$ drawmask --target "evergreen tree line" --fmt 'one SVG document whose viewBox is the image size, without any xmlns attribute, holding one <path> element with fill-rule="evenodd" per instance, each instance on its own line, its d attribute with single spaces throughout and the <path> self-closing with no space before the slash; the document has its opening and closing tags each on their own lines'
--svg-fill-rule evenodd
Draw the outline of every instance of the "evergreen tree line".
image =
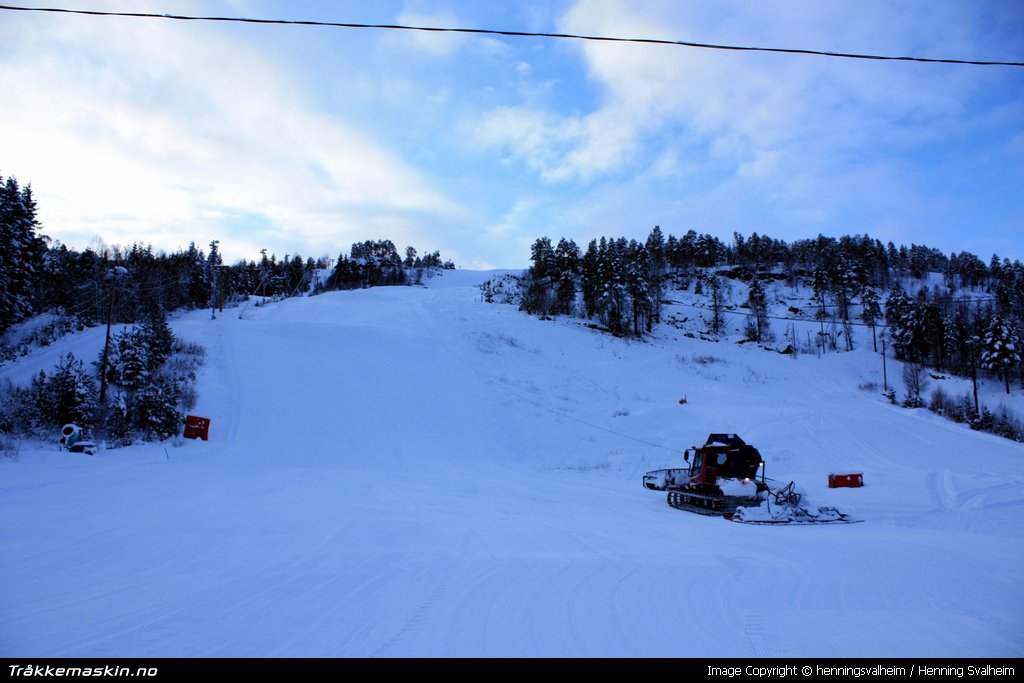
<svg viewBox="0 0 1024 683">
<path fill-rule="evenodd" d="M 30 184 L 21 189 L 16 178 L 10 176 L 5 180 L 0 175 L 0 333 L 32 312 L 36 303 L 34 287 L 45 246 L 44 240 L 36 236 L 35 232 L 38 225 L 36 217 L 36 206 Z"/>
<path fill-rule="evenodd" d="M 270 298 L 282 298 L 297 294 L 309 283 L 314 269 L 326 267 L 326 259 L 304 259 L 300 254 L 286 255 L 282 260 L 264 250 L 259 261 L 238 260 L 234 265 L 225 265 L 218 241 L 213 240 L 205 251 L 192 242 L 186 249 L 168 253 L 154 251 L 151 245 L 137 243 L 127 247 L 114 246 L 77 252 L 58 242 L 44 253 L 39 300 L 33 311 L 57 310 L 72 315 L 84 327 L 111 320 L 120 323 L 131 323 L 142 319 L 148 306 L 154 301 L 165 311 L 226 306 L 247 296 L 258 295 Z"/>
<path fill-rule="evenodd" d="M 446 269 L 455 269 L 453 261 L 442 261 L 439 251 L 419 257 L 417 250 L 412 246 L 406 247 L 404 260 L 391 240 L 371 240 L 353 244 L 349 254 L 340 253 L 335 268 L 323 288 L 329 290 L 341 290 L 356 289 L 377 286 L 389 286 L 419 283 L 427 270 Z"/>
<path fill-rule="evenodd" d="M 6 331 L 10 325 L 36 313 L 51 312 L 71 318 L 79 329 L 110 321 L 117 323 L 131 323 L 142 319 L 151 305 L 157 305 L 164 311 L 209 306 L 219 277 L 226 285 L 224 293 L 228 298 L 238 291 L 231 283 L 237 279 L 219 272 L 222 260 L 214 242 L 208 254 L 191 243 L 187 249 L 172 253 L 154 252 L 151 246 L 138 244 L 125 248 L 119 246 L 92 248 L 76 251 L 59 242 L 47 246 L 48 237 L 35 238 L 42 245 L 30 267 L 21 270 L 27 275 L 17 287 L 29 293 L 25 304 L 16 309 L 8 308 L 0 323 L 0 334 Z"/>
<path fill-rule="evenodd" d="M 554 247 L 548 236 L 537 239 L 531 247 L 531 266 L 519 279 L 519 302 L 521 310 L 544 317 L 562 314 L 598 319 L 613 335 L 641 336 L 658 322 L 665 283 L 671 278 L 685 290 L 695 280 L 695 293 L 710 297 L 712 335 L 722 329 L 723 276 L 749 282 L 748 297 L 743 306 L 751 311 L 745 335 L 758 342 L 772 341 L 764 280 L 806 281 L 813 288 L 817 318 L 843 328 L 848 350 L 852 349 L 852 324 L 868 325 L 877 351 L 876 327 L 884 322 L 896 358 L 965 376 L 976 375 L 979 369 L 991 371 L 1003 380 L 1008 393 L 1013 373 L 1024 373 L 1020 348 L 1024 315 L 1024 265 L 994 255 L 988 264 L 966 251 L 947 256 L 926 246 L 896 247 L 865 236 L 823 237 L 790 243 L 754 234 L 747 238 L 737 232 L 728 246 L 712 235 L 699 235 L 691 230 L 681 238 L 665 237 L 657 225 L 643 244 L 625 238 L 592 240 L 584 254 L 571 239 L 562 238 Z M 916 295 L 908 295 L 901 283 L 925 279 L 929 273 L 942 273 L 945 286 L 929 288 L 922 283 Z M 492 301 L 499 295 L 490 282 L 483 287 L 485 300 Z M 964 289 L 981 290 L 988 296 L 958 297 Z"/>
<path fill-rule="evenodd" d="M 547 236 L 536 240 L 531 248 L 532 265 L 522 276 L 520 309 L 541 316 L 580 314 L 587 318 L 596 318 L 613 334 L 620 336 L 638 336 L 651 331 L 653 324 L 660 321 L 663 283 L 667 268 L 665 245 L 660 229 L 656 227 L 645 244 L 623 238 L 592 240 L 584 253 L 572 240 L 561 239 L 555 247 Z"/>
<path fill-rule="evenodd" d="M 241 260 L 226 266 L 216 241 L 210 241 L 207 251 L 190 242 L 188 248 L 169 253 L 156 251 L 149 245 L 87 247 L 81 252 L 37 234 L 39 223 L 31 186 L 21 187 L 15 177 L 0 178 L 0 336 L 17 322 L 37 313 L 51 311 L 72 321 L 53 326 L 47 333 L 57 336 L 70 327 L 82 328 L 108 322 L 129 324 L 144 319 L 148 306 L 155 304 L 165 311 L 223 306 L 251 294 L 271 298 L 289 297 L 309 290 L 315 271 L 331 269 L 330 258 L 311 259 L 295 254 L 279 258 L 263 249 L 260 260 Z M 320 283 L 316 291 L 417 282 L 426 270 L 455 267 L 451 260 L 443 261 L 438 251 L 420 257 L 412 246 L 407 248 L 403 260 L 390 240 L 353 243 L 350 254 L 341 253 L 326 286 Z M 0 358 L 13 356 L 6 344 L 0 342 Z"/>
<path fill-rule="evenodd" d="M 1024 385 L 1024 370 L 1020 346 L 1022 321 L 1014 307 L 999 305 L 999 299 L 980 303 L 966 299 L 958 299 L 936 290 L 923 287 L 912 298 L 898 284 L 889 292 L 885 307 L 885 319 L 896 358 L 964 376 L 976 376 L 979 368 L 991 371 L 1003 380 L 1008 394 L 1013 373 L 1019 372 Z"/>
<path fill-rule="evenodd" d="M 754 233 L 748 237 L 736 232 L 728 245 L 711 234 L 698 234 L 692 229 L 679 238 L 673 235 L 663 236 L 657 225 L 643 245 L 620 238 L 602 238 L 606 248 L 600 248 L 600 241 L 592 242 L 593 250 L 605 261 L 624 261 L 606 269 L 609 280 L 626 269 L 643 270 L 645 258 L 654 274 L 679 276 L 686 281 L 709 268 L 719 269 L 721 275 L 748 281 L 756 274 L 782 276 L 793 286 L 799 277 L 812 277 L 817 295 L 832 299 L 840 310 L 839 319 L 850 318 L 846 308 L 868 288 L 885 291 L 906 279 L 922 279 L 929 273 L 943 274 L 945 286 L 951 294 L 967 288 L 983 288 L 993 295 L 998 313 L 1012 313 L 1016 319 L 1024 318 L 1024 264 L 993 255 L 988 266 L 977 256 L 968 252 L 953 253 L 947 256 L 938 250 L 921 245 L 898 246 L 864 236 L 818 237 L 789 243 Z M 552 249 L 550 238 L 542 237 L 531 246 L 531 268 L 527 274 L 535 279 L 552 278 L 552 268 L 559 268 L 558 276 L 574 265 L 572 254 L 579 252 L 572 240 L 560 240 L 558 248 Z M 574 274 L 579 290 L 583 274 L 578 268 Z M 555 289 L 563 282 L 556 277 L 546 288 Z M 562 310 L 568 294 L 568 286 L 563 286 Z"/>
</svg>

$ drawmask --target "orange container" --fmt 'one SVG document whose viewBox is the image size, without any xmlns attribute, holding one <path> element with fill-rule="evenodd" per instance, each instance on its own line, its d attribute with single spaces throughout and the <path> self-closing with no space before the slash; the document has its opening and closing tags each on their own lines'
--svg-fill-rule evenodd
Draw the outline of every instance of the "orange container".
<svg viewBox="0 0 1024 683">
<path fill-rule="evenodd" d="M 829 484 L 829 488 L 850 487 L 863 487 L 863 473 L 855 473 L 853 474 L 829 474 L 828 480 Z"/>
<path fill-rule="evenodd" d="M 211 420 L 208 418 L 189 415 L 186 418 L 184 432 L 184 438 L 208 440 L 209 428 Z"/>
</svg>

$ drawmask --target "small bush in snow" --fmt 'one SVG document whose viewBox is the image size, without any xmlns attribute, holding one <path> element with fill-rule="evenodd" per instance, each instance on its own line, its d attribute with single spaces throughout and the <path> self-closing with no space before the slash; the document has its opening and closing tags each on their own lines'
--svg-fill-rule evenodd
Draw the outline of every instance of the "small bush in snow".
<svg viewBox="0 0 1024 683">
<path fill-rule="evenodd" d="M 11 340 L 11 335 L 5 334 L 0 340 L 0 362 L 10 361 L 29 354 L 36 347 L 46 347 L 68 334 L 79 328 L 79 324 L 71 317 L 61 314 L 53 320 L 34 330 L 21 336 L 16 343 Z"/>
<path fill-rule="evenodd" d="M 175 339 L 172 345 L 172 350 L 174 354 L 200 359 L 200 365 L 206 354 L 206 349 L 201 345 L 191 342 L 185 342 L 179 339 Z"/>
<path fill-rule="evenodd" d="M 524 350 L 525 348 L 519 340 L 511 336 L 500 333 L 491 333 L 485 332 L 480 334 L 477 340 L 477 347 L 481 352 L 491 354 L 497 353 L 500 347 L 508 347 L 519 350 Z"/>
<path fill-rule="evenodd" d="M 494 303 L 518 305 L 522 302 L 521 287 L 521 280 L 518 276 L 506 274 L 489 279 L 479 286 L 483 301 L 487 303 Z"/>
<path fill-rule="evenodd" d="M 1016 441 L 1024 441 L 1024 425 L 1018 417 L 1003 405 L 994 411 L 982 406 L 980 414 L 975 410 L 973 398 L 969 393 L 956 398 L 948 396 L 939 386 L 933 393 L 928 405 L 930 410 L 955 422 L 968 424 L 971 429 L 988 432 Z"/>
<path fill-rule="evenodd" d="M 99 416 L 97 401 L 96 384 L 93 377 L 87 373 L 82 362 L 69 353 L 60 357 L 60 363 L 48 373 L 42 370 L 26 387 L 15 386 L 6 380 L 0 388 L 0 431 L 7 434 L 52 437 L 63 424 L 73 422 L 84 428 L 87 434 Z"/>
<path fill-rule="evenodd" d="M 924 407 L 926 404 L 921 395 L 928 385 L 929 381 L 921 365 L 909 362 L 904 364 L 902 374 L 906 395 L 903 402 L 904 407 L 913 408 L 917 408 Z"/>
<path fill-rule="evenodd" d="M 0 459 L 17 460 L 19 456 L 20 448 L 19 441 L 11 435 L 7 434 L 0 434 Z"/>
<path fill-rule="evenodd" d="M 753 316 L 747 316 L 745 320 L 744 329 L 743 328 L 744 338 L 748 341 L 755 342 L 759 341 L 759 330 L 757 325 Z"/>
<path fill-rule="evenodd" d="M 942 387 L 937 387 L 933 393 L 928 405 L 929 410 L 940 415 L 948 416 L 952 419 L 956 419 L 954 416 L 958 415 L 958 402 L 951 401 L 947 394 L 943 391 Z M 964 420 L 955 420 L 959 422 Z"/>
<path fill-rule="evenodd" d="M 523 349 L 523 346 L 518 339 L 499 333 L 492 335 L 495 340 L 512 348 L 519 349 Z"/>
</svg>

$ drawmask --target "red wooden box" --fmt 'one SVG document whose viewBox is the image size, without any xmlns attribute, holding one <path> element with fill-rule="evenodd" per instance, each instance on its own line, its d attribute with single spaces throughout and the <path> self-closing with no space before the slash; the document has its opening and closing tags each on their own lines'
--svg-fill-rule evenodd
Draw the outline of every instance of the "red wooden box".
<svg viewBox="0 0 1024 683">
<path fill-rule="evenodd" d="M 209 428 L 211 420 L 208 418 L 189 415 L 186 418 L 184 432 L 184 438 L 208 440 Z"/>
<path fill-rule="evenodd" d="M 855 473 L 853 474 L 829 474 L 828 480 L 829 484 L 829 488 L 850 487 L 863 487 L 863 473 Z"/>
</svg>

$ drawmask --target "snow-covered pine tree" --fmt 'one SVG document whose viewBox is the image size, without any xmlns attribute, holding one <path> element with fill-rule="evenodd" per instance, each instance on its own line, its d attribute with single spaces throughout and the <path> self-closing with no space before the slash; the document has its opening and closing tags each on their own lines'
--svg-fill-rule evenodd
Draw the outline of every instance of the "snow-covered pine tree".
<svg viewBox="0 0 1024 683">
<path fill-rule="evenodd" d="M 665 238 L 659 226 L 656 225 L 652 230 L 645 243 L 645 248 L 650 259 L 650 265 L 652 277 L 663 277 L 667 268 L 667 259 Z"/>
<path fill-rule="evenodd" d="M 1006 393 L 1010 393 L 1009 381 L 1011 370 L 1021 362 L 1020 342 L 1014 329 L 1003 315 L 996 315 L 992 320 L 987 329 L 983 340 L 980 358 L 981 365 L 1002 375 L 1005 381 Z"/>
<path fill-rule="evenodd" d="M 206 257 L 201 250 L 196 247 L 195 243 L 191 242 L 187 250 L 181 257 L 181 265 L 179 278 L 185 283 L 187 300 L 192 307 L 204 307 L 209 303 L 212 289 Z"/>
<path fill-rule="evenodd" d="M 926 304 L 919 301 L 911 301 L 909 306 L 905 308 L 903 313 L 893 331 L 893 347 L 906 358 L 916 362 L 924 360 L 924 352 L 927 347 L 926 321 Z"/>
<path fill-rule="evenodd" d="M 531 257 L 533 274 L 536 279 L 543 280 L 549 277 L 556 267 L 555 253 L 549 237 L 540 237 L 531 246 Z"/>
<path fill-rule="evenodd" d="M 638 337 L 642 335 L 645 330 L 650 332 L 652 327 L 652 312 L 654 304 L 649 295 L 650 269 L 650 264 L 647 252 L 638 242 L 630 241 L 626 258 L 626 290 L 629 296 L 632 321 L 632 334 Z"/>
<path fill-rule="evenodd" d="M 139 328 L 139 335 L 148 352 L 148 367 L 152 372 L 163 365 L 172 354 L 175 338 L 167 320 L 167 316 L 158 304 L 153 302 L 149 307 Z"/>
<path fill-rule="evenodd" d="M 109 348 L 106 366 L 106 378 L 109 384 L 122 385 L 122 374 L 124 363 L 122 350 L 126 351 L 139 343 L 133 328 L 125 328 L 113 334 Z M 101 374 L 103 366 L 102 353 L 93 363 L 98 378 L 102 380 Z"/>
<path fill-rule="evenodd" d="M 668 269 L 668 258 L 665 238 L 659 226 L 655 226 L 649 235 L 644 246 L 649 260 L 649 273 L 647 287 L 647 295 L 651 303 L 651 323 L 660 323 L 661 318 L 662 302 L 664 298 L 664 287 L 663 283 Z"/>
<path fill-rule="evenodd" d="M 555 251 L 548 236 L 536 239 L 531 247 L 531 256 L 532 266 L 522 275 L 521 286 L 522 295 L 520 310 L 543 317 L 558 312 L 559 305 L 556 301 L 555 289 L 559 275 Z"/>
<path fill-rule="evenodd" d="M 964 371 L 965 367 L 962 351 L 965 340 L 964 330 L 959 318 L 948 314 L 943 320 L 943 353 L 946 367 L 953 372 L 959 374 Z"/>
<path fill-rule="evenodd" d="M 922 359 L 925 350 L 930 350 L 933 366 L 942 371 L 943 367 L 944 328 L 942 312 L 941 308 L 935 299 L 919 302 L 919 307 L 921 311 L 921 335 Z"/>
<path fill-rule="evenodd" d="M 625 239 L 609 240 L 602 238 L 601 247 L 599 247 L 601 292 L 598 301 L 598 314 L 601 320 L 614 335 L 623 335 L 626 331 L 625 320 L 627 301 L 625 263 L 624 252 L 626 248 Z"/>
<path fill-rule="evenodd" d="M 50 430 L 53 426 L 49 412 L 53 404 L 48 374 L 43 370 L 34 375 L 27 387 L 19 387 L 6 380 L 6 405 L 2 406 L 3 431 L 27 434 L 37 434 L 43 430 Z"/>
<path fill-rule="evenodd" d="M 840 258 L 837 271 L 832 283 L 831 288 L 837 304 L 837 311 L 839 319 L 844 322 L 849 320 L 849 306 L 852 295 L 857 291 L 858 283 L 858 277 L 851 264 L 844 258 Z"/>
<path fill-rule="evenodd" d="M 0 333 L 30 313 L 33 307 L 34 276 L 40 263 L 44 247 L 36 236 L 36 206 L 30 187 L 20 188 L 17 180 L 12 176 L 4 180 L 0 176 Z"/>
<path fill-rule="evenodd" d="M 876 291 L 871 286 L 865 286 L 862 291 L 861 296 L 862 305 L 861 320 L 872 329 L 874 351 L 877 352 L 877 341 L 875 333 L 876 324 L 881 317 L 881 309 L 879 303 L 879 297 Z"/>
<path fill-rule="evenodd" d="M 825 266 L 819 263 L 815 266 L 812 277 L 812 286 L 815 298 L 818 304 L 819 308 L 816 314 L 817 320 L 823 320 L 828 316 L 825 310 L 826 300 L 826 294 L 830 288 L 830 279 Z"/>
<path fill-rule="evenodd" d="M 115 383 L 131 392 L 136 392 L 149 382 L 151 375 L 151 364 L 148 347 L 145 337 L 137 327 L 120 333 L 117 340 L 118 361 L 116 374 L 117 378 Z"/>
<path fill-rule="evenodd" d="M 155 436 L 159 439 L 165 439 L 178 433 L 184 417 L 179 407 L 180 397 L 178 387 L 171 378 L 158 374 L 138 392 L 135 402 L 135 422 L 146 433 L 147 437 Z"/>
<path fill-rule="evenodd" d="M 769 326 L 767 314 L 767 300 L 764 288 L 760 280 L 756 276 L 752 278 L 749 288 L 747 302 L 753 314 L 753 330 L 756 342 L 769 341 L 768 337 L 769 333 Z"/>
<path fill-rule="evenodd" d="M 210 245 L 210 250 L 207 256 L 206 263 L 206 277 L 208 282 L 211 283 L 209 307 L 214 310 L 222 300 L 222 293 L 219 288 L 219 275 L 218 268 L 223 264 L 223 260 L 218 248 L 219 240 L 211 240 Z"/>
<path fill-rule="evenodd" d="M 891 291 L 886 300 L 885 313 L 885 320 L 888 327 L 894 350 L 899 359 L 909 355 L 912 337 L 914 303 L 898 283 Z"/>
<path fill-rule="evenodd" d="M 94 379 L 85 370 L 83 363 L 70 352 L 62 356 L 47 383 L 47 394 L 50 404 L 47 408 L 47 422 L 56 425 L 72 422 L 84 428 L 91 428 L 98 405 L 97 388 Z"/>
<path fill-rule="evenodd" d="M 576 280 L 580 271 L 580 250 L 574 241 L 561 238 L 554 252 L 555 270 L 554 274 L 557 279 L 554 308 L 556 313 L 565 314 L 572 314 L 575 302 L 576 292 Z"/>
<path fill-rule="evenodd" d="M 575 277 L 570 270 L 560 272 L 556 290 L 554 312 L 560 314 L 572 315 L 574 311 L 574 305 L 576 293 Z"/>
<path fill-rule="evenodd" d="M 592 239 L 586 251 L 581 260 L 581 290 L 585 315 L 589 318 L 594 316 L 597 311 L 597 302 L 600 291 L 599 274 L 599 259 L 597 243 L 597 239 Z"/>
<path fill-rule="evenodd" d="M 713 273 L 709 276 L 708 283 L 708 288 L 710 291 L 711 305 L 712 309 L 711 332 L 714 335 L 718 335 L 721 331 L 724 323 L 723 318 L 722 311 L 724 304 L 724 290 L 722 282 L 718 275 Z"/>
</svg>

